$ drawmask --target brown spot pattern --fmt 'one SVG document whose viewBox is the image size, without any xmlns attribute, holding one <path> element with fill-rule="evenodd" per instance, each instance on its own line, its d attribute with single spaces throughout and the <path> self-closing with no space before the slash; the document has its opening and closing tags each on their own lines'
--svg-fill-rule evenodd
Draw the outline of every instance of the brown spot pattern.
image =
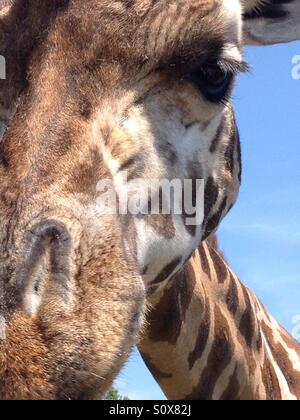
<svg viewBox="0 0 300 420">
<path fill-rule="evenodd" d="M 263 322 L 262 327 L 264 334 L 273 356 L 277 364 L 284 376 L 286 380 L 291 392 L 295 394 L 300 399 L 300 371 L 296 371 L 293 366 L 289 358 L 287 351 L 280 342 L 275 342 L 273 336 L 273 331 L 269 328 L 265 322 Z M 296 353 L 300 354 L 300 345 L 288 336 L 288 339 L 292 341 L 286 345 L 292 349 L 296 349 Z"/>
<path fill-rule="evenodd" d="M 216 135 L 212 142 L 210 149 L 210 151 L 212 154 L 215 153 L 220 142 L 222 134 L 223 134 L 225 123 L 225 119 L 223 119 L 219 127 L 218 128 Z"/>
<path fill-rule="evenodd" d="M 268 358 L 266 356 L 264 364 L 262 368 L 262 377 L 266 392 L 266 399 L 274 401 L 282 399 L 280 387 L 278 379 L 273 366 L 271 364 Z"/>
<path fill-rule="evenodd" d="M 215 205 L 217 201 L 219 194 L 219 187 L 218 185 L 212 177 L 209 177 L 206 184 L 205 191 L 205 198 L 204 213 L 204 217 L 206 221 L 212 209 Z"/>
<path fill-rule="evenodd" d="M 232 126 L 232 131 L 230 136 L 230 140 L 225 153 L 225 158 L 226 168 L 229 173 L 232 174 L 234 170 L 235 166 L 235 155 L 237 140 L 237 129 L 235 125 Z"/>
<path fill-rule="evenodd" d="M 256 323 L 255 315 L 247 289 L 243 286 L 242 289 L 243 289 L 243 293 L 246 306 L 246 308 L 242 317 L 240 325 L 240 332 L 246 343 L 248 347 L 248 348 L 252 348 L 252 343 L 255 331 Z"/>
<path fill-rule="evenodd" d="M 204 306 L 204 313 L 203 318 L 200 325 L 197 338 L 195 347 L 192 352 L 190 352 L 188 360 L 189 362 L 189 368 L 192 369 L 197 361 L 198 360 L 202 357 L 204 351 L 208 341 L 210 329 L 210 304 L 208 300 L 209 299 L 205 299 Z"/>
<path fill-rule="evenodd" d="M 228 276 L 228 270 L 224 260 L 220 255 L 218 252 L 216 252 L 214 248 L 211 248 L 212 259 L 213 259 L 215 269 L 217 276 L 218 282 L 221 283 L 225 283 L 226 280 Z"/>
<path fill-rule="evenodd" d="M 238 291 L 237 285 L 235 279 L 232 274 L 231 272 L 230 274 L 229 287 L 227 292 L 226 301 L 229 311 L 234 315 L 236 314 L 238 307 L 239 304 Z"/>
<path fill-rule="evenodd" d="M 161 283 L 167 279 L 175 270 L 181 263 L 182 262 L 182 258 L 180 257 L 175 259 L 165 267 L 157 277 L 153 280 L 152 285 L 155 285 Z"/>
<path fill-rule="evenodd" d="M 150 371 L 154 377 L 158 382 L 163 380 L 172 378 L 172 374 L 169 374 L 162 371 L 158 368 L 155 365 L 151 360 L 151 357 L 141 351 L 140 352 L 140 353 L 147 367 Z"/>
<path fill-rule="evenodd" d="M 236 367 L 234 371 L 229 380 L 229 383 L 226 389 L 220 398 L 221 401 L 233 401 L 237 400 L 239 395 L 240 389 L 240 384 L 238 378 L 238 370 Z"/>
<path fill-rule="evenodd" d="M 194 296 L 195 289 L 197 282 L 196 276 L 193 267 L 190 263 L 187 263 L 179 274 L 177 278 L 177 282 L 178 283 L 174 282 L 174 287 L 178 287 L 178 293 L 180 304 L 180 310 L 183 321 L 187 320 L 186 319 L 186 314 L 190 306 L 192 299 Z"/>
<path fill-rule="evenodd" d="M 186 396 L 185 400 L 211 400 L 217 381 L 221 374 L 229 364 L 234 353 L 234 345 L 230 333 L 228 322 L 217 305 L 215 307 L 215 331 L 214 338 L 208 360 L 198 384 L 190 395 Z"/>
<path fill-rule="evenodd" d="M 172 288 L 165 292 L 160 300 L 159 304 L 151 311 L 147 318 L 147 320 L 151 327 L 149 330 L 149 340 L 156 342 L 160 341 L 175 345 L 177 341 L 180 334 L 182 321 L 180 316 L 180 312 L 176 308 L 178 304 L 177 295 L 175 290 Z"/>
<path fill-rule="evenodd" d="M 211 272 L 208 259 L 205 248 L 203 244 L 201 244 L 198 249 L 200 257 L 202 270 L 203 270 L 206 275 L 210 278 L 211 278 Z"/>
<path fill-rule="evenodd" d="M 208 221 L 206 227 L 206 231 L 204 237 L 205 238 L 206 238 L 212 233 L 215 231 L 219 224 L 226 208 L 227 204 L 227 197 L 225 197 L 221 203 L 221 204 L 218 210 Z"/>
</svg>

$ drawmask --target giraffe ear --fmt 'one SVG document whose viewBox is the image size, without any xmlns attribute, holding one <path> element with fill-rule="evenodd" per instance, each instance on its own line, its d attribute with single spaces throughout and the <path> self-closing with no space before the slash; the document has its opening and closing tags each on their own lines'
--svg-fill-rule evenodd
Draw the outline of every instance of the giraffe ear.
<svg viewBox="0 0 300 420">
<path fill-rule="evenodd" d="M 244 43 L 252 45 L 269 45 L 273 44 L 291 42 L 291 41 L 300 40 L 300 0 L 241 0 L 243 9 L 244 23 Z"/>
</svg>

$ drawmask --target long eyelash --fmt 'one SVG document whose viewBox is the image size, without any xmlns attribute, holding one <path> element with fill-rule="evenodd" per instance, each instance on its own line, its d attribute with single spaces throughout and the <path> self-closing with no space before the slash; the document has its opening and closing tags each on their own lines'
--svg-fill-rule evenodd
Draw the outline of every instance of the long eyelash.
<svg viewBox="0 0 300 420">
<path fill-rule="evenodd" d="M 240 73 L 246 73 L 251 71 L 251 69 L 250 65 L 246 62 L 245 61 L 241 62 L 231 59 L 221 59 L 218 63 L 219 67 L 223 70 L 231 72 L 234 76 Z"/>
<path fill-rule="evenodd" d="M 246 62 L 245 61 L 241 62 L 234 60 L 224 60 L 219 60 L 218 64 L 220 68 L 231 73 L 233 77 L 239 74 L 240 73 L 247 73 L 251 71 L 251 66 Z M 226 107 L 230 107 L 231 105 L 231 96 L 228 92 L 224 97 L 217 100 L 218 103 L 221 104 Z"/>
<path fill-rule="evenodd" d="M 227 108 L 231 107 L 230 97 L 228 96 L 227 96 L 223 98 L 218 100 L 219 103 L 223 105 Z"/>
</svg>

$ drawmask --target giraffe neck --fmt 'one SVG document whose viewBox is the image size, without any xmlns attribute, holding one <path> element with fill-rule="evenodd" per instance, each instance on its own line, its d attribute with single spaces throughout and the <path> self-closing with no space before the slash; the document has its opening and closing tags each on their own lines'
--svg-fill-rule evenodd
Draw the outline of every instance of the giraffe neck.
<svg viewBox="0 0 300 420">
<path fill-rule="evenodd" d="M 147 365 L 169 399 L 194 399 L 265 400 L 300 399 L 300 346 L 267 312 L 252 291 L 242 285 L 236 275 L 232 272 L 217 246 L 216 241 L 204 243 L 180 272 L 174 278 L 168 289 L 152 298 L 150 311 L 148 317 L 149 324 L 140 345 L 140 350 Z"/>
</svg>

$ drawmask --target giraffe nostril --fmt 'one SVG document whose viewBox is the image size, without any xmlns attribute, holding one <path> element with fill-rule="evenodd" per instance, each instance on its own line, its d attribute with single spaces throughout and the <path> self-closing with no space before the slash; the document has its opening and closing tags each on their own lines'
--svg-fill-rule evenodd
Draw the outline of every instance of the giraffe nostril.
<svg viewBox="0 0 300 420">
<path fill-rule="evenodd" d="M 50 242 L 48 243 L 58 242 L 56 243 L 62 242 L 66 242 L 70 241 L 70 235 L 65 226 L 61 223 L 51 220 L 47 220 L 42 222 L 41 222 L 30 230 L 30 234 L 35 237 L 40 239 L 44 243 Z"/>
<path fill-rule="evenodd" d="M 23 258 L 17 278 L 17 287 L 21 301 L 23 301 L 25 309 L 30 313 L 34 314 L 47 294 L 50 298 L 54 294 L 61 297 L 64 302 L 68 302 L 70 274 L 69 270 L 70 262 L 71 235 L 63 224 L 52 220 L 46 220 L 33 227 L 29 232 L 26 239 L 26 252 Z"/>
</svg>

